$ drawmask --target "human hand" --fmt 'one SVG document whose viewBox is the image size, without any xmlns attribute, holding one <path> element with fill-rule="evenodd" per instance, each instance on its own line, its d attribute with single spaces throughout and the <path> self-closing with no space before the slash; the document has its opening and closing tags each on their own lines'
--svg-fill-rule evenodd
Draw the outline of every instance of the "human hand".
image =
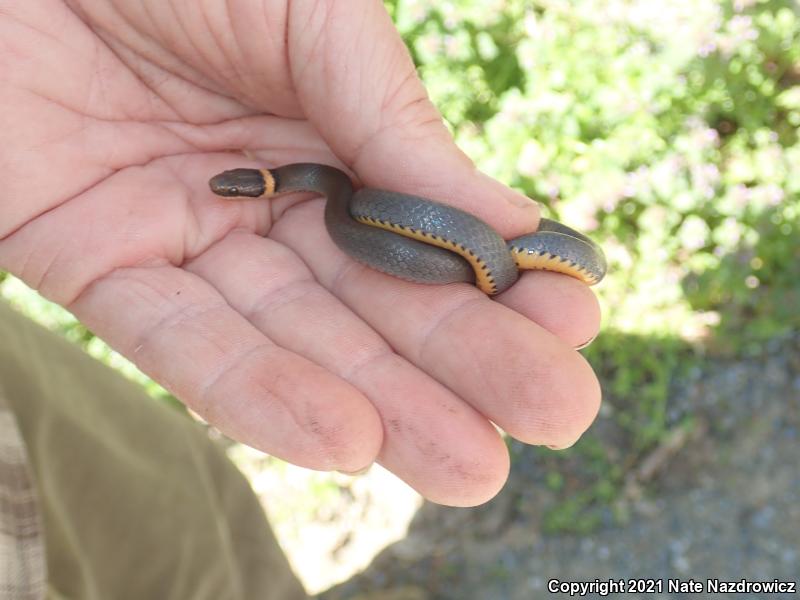
<svg viewBox="0 0 800 600">
<path fill-rule="evenodd" d="M 255 167 L 321 161 L 347 170 L 367 185 L 430 197 L 471 211 L 509 238 L 537 228 L 537 205 L 481 174 L 455 146 L 427 97 L 404 47 L 379 0 L 312 1 L 40 0 L 0 5 L 0 110 L 5 140 L 0 155 L 3 200 L 0 209 L 0 265 L 76 315 L 83 323 L 230 437 L 309 468 L 358 471 L 376 459 L 434 502 L 468 506 L 488 500 L 502 487 L 509 469 L 507 449 L 490 420 L 522 442 L 560 447 L 571 445 L 593 420 L 599 405 L 599 386 L 588 364 L 573 348 L 597 334 L 599 307 L 589 288 L 567 276 L 531 271 L 494 302 L 468 285 L 428 286 L 401 281 L 355 264 L 336 249 L 324 230 L 321 201 L 288 196 L 271 202 L 225 201 L 207 188 L 209 175 L 244 163 L 231 149 L 243 149 Z"/>
</svg>

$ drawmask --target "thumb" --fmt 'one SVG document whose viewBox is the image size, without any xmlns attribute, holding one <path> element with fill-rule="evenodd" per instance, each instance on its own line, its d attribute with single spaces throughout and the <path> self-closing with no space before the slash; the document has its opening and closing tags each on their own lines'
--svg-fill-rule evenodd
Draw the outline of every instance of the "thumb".
<svg viewBox="0 0 800 600">
<path fill-rule="evenodd" d="M 320 0 L 312 3 L 298 2 L 290 3 L 287 33 L 288 53 L 293 81 L 304 112 L 339 158 L 353 170 L 365 185 L 419 195 L 457 206 L 488 222 L 506 239 L 535 230 L 539 219 L 538 204 L 481 173 L 464 153 L 458 149 L 417 75 L 410 55 L 380 0 Z"/>
</svg>

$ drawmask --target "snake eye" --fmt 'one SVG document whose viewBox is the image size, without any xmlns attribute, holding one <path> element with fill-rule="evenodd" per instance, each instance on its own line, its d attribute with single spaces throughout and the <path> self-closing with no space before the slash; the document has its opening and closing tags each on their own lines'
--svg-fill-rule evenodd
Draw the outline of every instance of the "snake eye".
<svg viewBox="0 0 800 600">
<path fill-rule="evenodd" d="M 209 182 L 210 189 L 216 194 L 225 197 L 258 197 L 264 194 L 266 186 L 264 176 L 260 170 L 245 168 L 239 168 L 226 171 L 218 174 L 211 178 Z"/>
</svg>

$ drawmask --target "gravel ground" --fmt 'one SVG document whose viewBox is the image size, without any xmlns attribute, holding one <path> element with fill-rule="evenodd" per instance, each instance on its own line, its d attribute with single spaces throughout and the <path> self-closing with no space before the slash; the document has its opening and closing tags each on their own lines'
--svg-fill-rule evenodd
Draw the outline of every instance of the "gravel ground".
<svg viewBox="0 0 800 600">
<path fill-rule="evenodd" d="M 532 454 L 523 453 L 516 459 L 508 486 L 494 501 L 474 509 L 455 509 L 426 504 L 416 513 L 406 537 L 385 549 L 364 572 L 322 594 L 325 600 L 353 599 L 521 599 L 570 596 L 547 591 L 548 580 L 575 581 L 648 579 L 664 585 L 661 593 L 612 593 L 608 597 L 651 598 L 729 597 L 722 595 L 669 592 L 668 579 L 706 583 L 708 579 L 800 582 L 800 477 L 798 443 L 800 435 L 800 339 L 800 335 L 770 343 L 757 358 L 733 361 L 708 361 L 685 381 L 674 382 L 669 405 L 669 421 L 675 423 L 692 414 L 697 425 L 691 433 L 679 428 L 665 438 L 663 445 L 633 468 L 642 481 L 631 479 L 622 500 L 610 510 L 602 525 L 589 535 L 546 534 L 541 530 L 542 514 L 553 497 L 535 481 L 536 464 Z M 788 598 L 800 595 L 749 592 L 734 594 L 738 598 Z"/>
</svg>

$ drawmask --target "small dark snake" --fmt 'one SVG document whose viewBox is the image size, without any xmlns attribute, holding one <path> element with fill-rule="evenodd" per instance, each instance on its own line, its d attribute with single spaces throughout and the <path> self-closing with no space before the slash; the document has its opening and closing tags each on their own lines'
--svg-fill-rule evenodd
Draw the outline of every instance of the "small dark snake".
<svg viewBox="0 0 800 600">
<path fill-rule="evenodd" d="M 506 242 L 493 228 L 473 215 L 453 207 L 409 194 L 366 188 L 355 191 L 349 177 L 339 169 L 319 164 L 292 164 L 273 169 L 238 168 L 215 175 L 208 184 L 215 194 L 227 197 L 271 198 L 280 194 L 305 191 L 326 196 L 325 221 L 329 234 L 338 247 L 354 259 L 382 272 L 414 282 L 442 284 L 456 282 L 471 282 L 488 295 L 500 294 L 516 282 L 521 269 L 541 269 L 564 273 L 591 285 L 598 283 L 606 273 L 606 260 L 600 247 L 586 236 L 558 222 L 542 218 L 538 230 Z"/>
</svg>

